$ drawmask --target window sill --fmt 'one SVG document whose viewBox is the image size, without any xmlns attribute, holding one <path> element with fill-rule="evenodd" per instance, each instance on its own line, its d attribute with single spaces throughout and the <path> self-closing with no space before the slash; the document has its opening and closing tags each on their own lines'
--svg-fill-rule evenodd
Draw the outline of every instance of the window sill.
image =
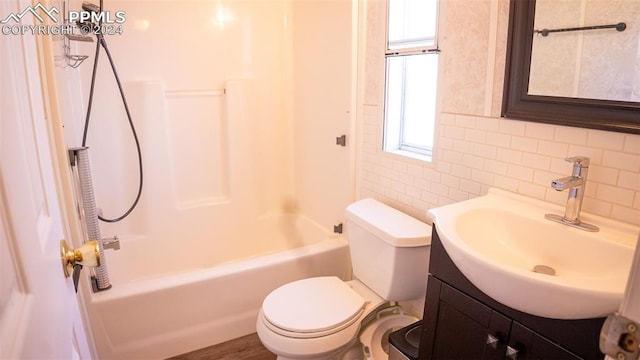
<svg viewBox="0 0 640 360">
<path fill-rule="evenodd" d="M 396 155 L 413 159 L 429 163 L 432 163 L 432 156 L 428 156 L 426 155 L 398 149 L 399 150 L 384 150 L 384 152 Z"/>
</svg>

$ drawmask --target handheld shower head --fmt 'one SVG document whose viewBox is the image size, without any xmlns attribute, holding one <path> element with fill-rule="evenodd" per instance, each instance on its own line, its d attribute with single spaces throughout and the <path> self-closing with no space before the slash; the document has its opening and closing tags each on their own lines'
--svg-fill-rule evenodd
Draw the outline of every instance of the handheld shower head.
<svg viewBox="0 0 640 360">
<path fill-rule="evenodd" d="M 97 18 L 99 23 L 101 16 L 101 7 L 92 3 L 87 2 L 83 2 L 81 7 L 83 11 L 77 15 L 76 23 L 79 28 L 81 33 L 84 35 L 91 33 L 93 29 L 97 26 L 95 25 L 96 21 Z"/>
<path fill-rule="evenodd" d="M 82 4 L 82 8 L 83 10 L 88 12 L 99 13 L 101 10 L 99 6 L 92 3 L 87 2 L 83 2 Z"/>
</svg>

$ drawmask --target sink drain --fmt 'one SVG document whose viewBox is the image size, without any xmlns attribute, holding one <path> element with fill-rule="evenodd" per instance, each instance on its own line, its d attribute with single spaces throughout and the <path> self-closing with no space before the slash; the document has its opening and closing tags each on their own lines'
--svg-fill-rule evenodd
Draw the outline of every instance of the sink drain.
<svg viewBox="0 0 640 360">
<path fill-rule="evenodd" d="M 533 272 L 547 275 L 551 275 L 551 276 L 555 275 L 556 271 L 552 267 L 545 265 L 535 265 L 532 270 Z"/>
</svg>

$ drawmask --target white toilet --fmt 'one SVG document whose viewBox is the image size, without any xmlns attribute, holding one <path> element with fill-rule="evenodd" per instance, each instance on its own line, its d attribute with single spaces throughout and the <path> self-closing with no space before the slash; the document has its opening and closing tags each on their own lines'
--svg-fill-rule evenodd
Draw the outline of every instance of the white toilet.
<svg viewBox="0 0 640 360">
<path fill-rule="evenodd" d="M 431 236 L 431 226 L 372 199 L 363 199 L 352 204 L 346 208 L 347 238 L 349 243 L 354 279 L 346 282 L 334 276 L 309 278 L 288 283 L 271 292 L 265 299 L 257 321 L 257 333 L 263 345 L 281 359 L 337 359 L 351 357 L 354 344 L 358 344 L 358 336 L 380 342 L 381 335 L 408 324 L 414 318 L 392 319 L 377 311 L 390 301 L 403 301 L 425 297 Z M 382 344 L 365 344 L 364 357 L 373 360 L 384 360 L 374 356 Z M 359 350 L 358 358 L 363 358 L 363 350 Z M 359 331 L 366 321 L 365 331 Z"/>
</svg>

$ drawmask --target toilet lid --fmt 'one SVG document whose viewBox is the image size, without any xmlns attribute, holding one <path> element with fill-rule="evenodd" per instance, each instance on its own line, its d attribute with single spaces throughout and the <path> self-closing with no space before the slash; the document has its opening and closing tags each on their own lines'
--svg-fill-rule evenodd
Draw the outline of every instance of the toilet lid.
<svg viewBox="0 0 640 360">
<path fill-rule="evenodd" d="M 304 333 L 317 333 L 337 328 L 347 323 L 351 323 L 361 314 L 366 301 L 355 291 L 341 280 L 335 276 L 304 279 L 289 283 L 271 292 L 264 300 L 262 310 L 264 316 L 271 324 L 289 332 Z"/>
</svg>

